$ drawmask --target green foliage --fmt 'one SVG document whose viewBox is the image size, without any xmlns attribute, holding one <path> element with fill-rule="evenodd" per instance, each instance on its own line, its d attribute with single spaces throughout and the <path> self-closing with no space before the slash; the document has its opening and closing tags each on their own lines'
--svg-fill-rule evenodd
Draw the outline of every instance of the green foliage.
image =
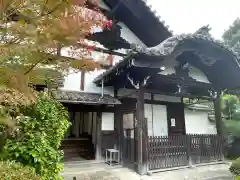
<svg viewBox="0 0 240 180">
<path fill-rule="evenodd" d="M 235 117 L 237 114 L 238 107 L 239 103 L 239 100 L 237 96 L 233 95 L 225 94 L 226 95 L 222 96 L 221 101 L 221 105 L 223 114 L 224 114 L 226 118 L 227 116 L 227 119 L 235 119 Z"/>
<path fill-rule="evenodd" d="M 26 167 L 25 167 L 19 163 L 7 161 L 0 161 L 0 179 L 3 180 L 40 180 L 40 177 L 37 175 L 36 174 L 34 168 Z"/>
<path fill-rule="evenodd" d="M 229 28 L 228 30 L 224 32 L 223 36 L 222 36 L 225 42 L 231 47 L 236 47 L 236 46 L 240 41 L 240 20 L 238 17 Z"/>
<path fill-rule="evenodd" d="M 240 158 L 239 158 L 234 161 L 232 163 L 229 169 L 232 174 L 236 176 L 240 176 Z"/>
<path fill-rule="evenodd" d="M 240 102 L 238 97 L 234 95 L 226 94 L 222 96 L 221 101 L 221 106 L 224 119 L 223 120 L 224 131 L 226 135 L 230 135 L 235 137 L 239 137 L 240 135 Z"/>
<path fill-rule="evenodd" d="M 4 148 L 4 153 L 7 154 L 7 158 L 14 160 L 28 166 L 35 168 L 36 172 L 40 175 L 42 179 L 59 179 L 59 172 L 63 169 L 63 165 L 61 161 L 63 157 L 63 152 L 59 150 L 61 143 L 64 138 L 64 135 L 67 130 L 69 126 L 68 117 L 68 113 L 61 103 L 58 102 L 51 97 L 44 93 L 38 95 L 36 104 L 29 107 L 23 110 L 23 115 L 16 118 L 16 125 L 18 128 L 15 133 L 11 138 L 7 139 L 6 144 Z"/>
<path fill-rule="evenodd" d="M 224 126 L 225 134 L 227 134 L 235 137 L 239 137 L 240 135 L 240 121 L 238 120 L 224 120 L 223 123 L 224 121 Z"/>
<path fill-rule="evenodd" d="M 96 68 L 101 68 L 99 64 L 91 58 L 85 40 L 88 35 L 92 33 L 92 27 L 97 26 L 101 27 L 103 24 L 103 15 L 96 8 L 95 12 L 86 9 L 86 0 L 62 0 L 58 1 L 54 0 L 1 0 L 0 3 L 0 34 L 1 38 L 0 47 L 0 84 L 6 87 L 18 89 L 25 94 L 29 83 L 36 83 L 45 79 L 58 80 L 58 73 L 67 72 L 71 68 L 83 70 L 93 70 Z M 33 75 L 42 68 L 48 68 L 50 67 L 60 72 L 48 74 L 44 73 L 41 77 Z M 70 48 L 74 51 L 68 53 L 72 58 L 61 55 L 61 48 Z M 75 61 L 74 65 L 71 63 Z"/>
</svg>

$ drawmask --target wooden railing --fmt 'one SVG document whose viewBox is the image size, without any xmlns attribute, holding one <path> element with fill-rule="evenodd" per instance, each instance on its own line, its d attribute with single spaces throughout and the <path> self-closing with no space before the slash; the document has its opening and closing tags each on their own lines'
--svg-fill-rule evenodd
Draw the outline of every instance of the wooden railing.
<svg viewBox="0 0 240 180">
<path fill-rule="evenodd" d="M 167 136 L 159 136 L 149 137 L 149 143 L 148 158 L 149 170 L 163 169 L 189 165 L 193 164 L 197 164 L 213 162 L 219 161 L 223 160 L 223 137 L 216 135 L 207 135 L 187 134 L 189 135 Z"/>
</svg>

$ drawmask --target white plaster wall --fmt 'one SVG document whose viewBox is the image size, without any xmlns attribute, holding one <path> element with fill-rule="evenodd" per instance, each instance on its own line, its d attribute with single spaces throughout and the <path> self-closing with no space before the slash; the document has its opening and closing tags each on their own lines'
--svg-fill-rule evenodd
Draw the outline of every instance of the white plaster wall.
<svg viewBox="0 0 240 180">
<path fill-rule="evenodd" d="M 101 73 L 105 71 L 102 70 L 95 70 L 97 71 L 87 72 L 85 75 L 85 80 L 84 91 L 80 90 L 81 74 L 81 72 L 73 73 L 72 73 L 65 77 L 64 86 L 61 88 L 59 89 L 73 91 L 77 91 L 93 93 L 99 93 L 99 95 L 102 91 L 102 89 L 101 87 L 97 87 L 93 82 L 94 78 L 101 74 Z M 112 87 L 105 87 L 104 90 L 104 94 L 107 94 L 113 96 L 114 92 Z"/>
<path fill-rule="evenodd" d="M 186 109 L 184 110 L 185 115 L 185 119 L 186 133 L 189 134 L 217 134 L 216 126 L 215 123 L 211 123 L 208 119 L 208 113 L 207 111 L 193 110 Z"/>
<path fill-rule="evenodd" d="M 194 68 L 195 67 L 190 66 L 189 71 L 190 78 L 191 76 L 194 80 L 195 79 L 200 82 L 210 83 L 208 79 L 205 74 L 198 69 Z"/>
<path fill-rule="evenodd" d="M 148 122 L 148 135 L 151 136 L 168 136 L 168 131 L 167 114 L 167 110 L 166 105 L 147 104 L 146 104 L 144 104 L 144 109 L 145 117 L 147 118 Z"/>
<path fill-rule="evenodd" d="M 193 78 L 194 79 L 199 82 L 210 83 L 208 79 L 204 73 L 197 69 L 191 66 L 189 66 L 189 76 Z M 165 67 L 167 68 L 163 71 L 159 72 L 159 74 L 164 75 L 170 75 L 175 73 L 175 71 L 173 67 Z"/>
<path fill-rule="evenodd" d="M 122 27 L 121 32 L 121 37 L 128 41 L 128 42 L 140 45 L 146 47 L 146 45 L 132 32 L 124 23 L 120 22 L 117 24 Z"/>
<path fill-rule="evenodd" d="M 173 102 L 181 102 L 181 97 L 171 96 L 164 95 L 158 94 L 154 94 L 153 97 L 154 100 L 157 101 Z"/>
</svg>

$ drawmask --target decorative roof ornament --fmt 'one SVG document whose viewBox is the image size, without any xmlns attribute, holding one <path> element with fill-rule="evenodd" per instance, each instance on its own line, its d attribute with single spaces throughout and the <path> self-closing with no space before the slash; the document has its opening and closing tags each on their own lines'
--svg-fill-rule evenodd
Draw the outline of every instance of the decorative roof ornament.
<svg viewBox="0 0 240 180">
<path fill-rule="evenodd" d="M 207 26 L 203 26 L 197 30 L 194 34 L 199 35 L 206 36 L 210 36 L 211 38 L 210 30 L 211 32 L 211 27 L 210 29 L 209 25 L 205 25 Z"/>
</svg>

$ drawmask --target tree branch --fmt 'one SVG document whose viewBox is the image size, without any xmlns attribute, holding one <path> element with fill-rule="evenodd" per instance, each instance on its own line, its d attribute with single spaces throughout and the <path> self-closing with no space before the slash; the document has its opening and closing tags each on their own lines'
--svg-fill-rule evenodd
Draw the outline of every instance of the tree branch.
<svg viewBox="0 0 240 180">
<path fill-rule="evenodd" d="M 63 3 L 63 0 L 61 0 L 61 2 L 56 5 L 53 9 L 42 15 L 40 16 L 44 16 L 52 14 L 55 10 L 57 10 L 59 6 Z"/>
<path fill-rule="evenodd" d="M 42 61 L 44 60 L 42 59 L 39 60 L 30 67 L 24 74 L 25 75 L 26 75 L 34 69 L 32 68 L 34 68 Z"/>
<path fill-rule="evenodd" d="M 41 16 L 45 15 L 44 14 L 44 10 L 46 9 L 46 5 L 48 2 L 48 0 L 45 0 L 44 6 L 43 7 L 41 11 Z"/>
</svg>

